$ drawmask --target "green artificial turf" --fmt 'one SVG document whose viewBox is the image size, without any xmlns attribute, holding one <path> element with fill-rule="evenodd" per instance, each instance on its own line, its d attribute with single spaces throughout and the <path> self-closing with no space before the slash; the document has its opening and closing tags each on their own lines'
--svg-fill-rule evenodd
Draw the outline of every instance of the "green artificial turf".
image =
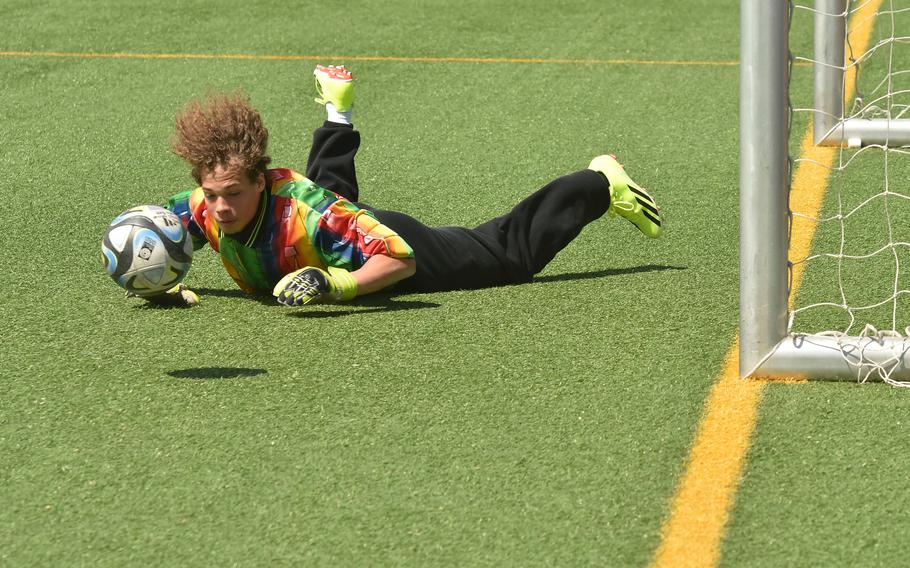
<svg viewBox="0 0 910 568">
<path fill-rule="evenodd" d="M 11 130 L 4 164 L 13 170 L 5 190 L 10 240 L 33 243 L 4 257 L 8 310 L 1 325 L 8 339 L 4 372 L 9 388 L 3 415 L 7 507 L 1 515 L 11 537 L 2 552 L 11 562 L 56 564 L 66 557 L 86 563 L 309 561 L 334 564 L 588 563 L 603 559 L 642 564 L 649 557 L 707 385 L 734 324 L 720 316 L 733 310 L 734 294 L 712 277 L 718 292 L 701 300 L 726 306 L 701 310 L 715 338 L 712 357 L 689 347 L 689 308 L 660 293 L 668 287 L 700 295 L 698 261 L 670 253 L 675 242 L 648 243 L 620 222 L 598 221 L 533 284 L 492 290 L 364 299 L 349 306 L 292 310 L 242 297 L 209 251 L 199 251 L 187 283 L 201 292 L 204 304 L 194 310 L 155 310 L 126 299 L 100 268 L 99 239 L 107 222 L 128 205 L 158 201 L 188 185 L 185 168 L 165 151 L 172 115 L 188 95 L 206 88 L 208 63 L 152 62 L 153 73 L 128 73 L 137 62 L 24 60 L 14 61 L 22 76 L 8 99 L 35 130 Z M 610 144 L 610 129 L 643 140 L 670 135 L 657 123 L 653 132 L 621 128 L 619 115 L 603 115 L 604 131 L 589 132 L 587 116 L 563 116 L 564 101 L 517 98 L 513 116 L 483 111 L 481 87 L 502 77 L 502 69 L 474 65 L 459 79 L 475 86 L 448 100 L 442 85 L 456 80 L 447 66 L 420 64 L 422 75 L 455 110 L 412 116 L 404 99 L 413 86 L 394 77 L 410 69 L 406 64 L 362 64 L 359 117 L 366 141 L 360 160 L 364 194 L 374 203 L 405 209 L 430 222 L 475 223 L 497 214 L 551 177 L 579 168 Z M 303 164 L 310 128 L 321 121 L 305 87 L 283 91 L 257 83 L 262 63 L 234 64 L 232 79 L 222 82 L 248 90 L 273 130 L 276 164 Z M 656 181 L 684 158 L 648 159 L 647 143 L 630 144 L 629 163 L 641 162 L 640 177 Z M 561 68 L 530 66 L 507 77 L 517 94 L 557 79 Z M 68 96 L 57 106 L 35 96 L 34 77 L 46 65 L 49 84 L 67 85 Z M 641 82 L 656 80 L 638 67 L 609 71 Z M 644 356 L 676 342 L 683 360 Z M 635 98 L 656 103 L 657 89 L 640 84 Z M 293 76 L 300 64 L 269 64 L 271 72 Z M 592 109 L 617 103 L 606 90 Z M 697 228 L 679 224 L 676 233 L 697 235 Z M 56 198 L 36 199 L 30 188 Z"/>
<path fill-rule="evenodd" d="M 898 532 L 910 523 L 910 500 L 901 486 L 907 463 L 907 414 L 910 403 L 907 392 L 879 385 L 817 383 L 805 385 L 776 385 L 766 390 L 753 446 L 723 550 L 725 566 L 902 566 L 906 561 L 908 545 Z"/>
<path fill-rule="evenodd" d="M 710 386 L 737 329 L 738 67 L 733 65 L 490 63 L 326 59 L 321 62 L 348 63 L 358 76 L 355 122 L 365 138 L 357 162 L 364 201 L 407 212 L 430 224 L 475 224 L 497 215 L 552 178 L 583 168 L 594 155 L 615 151 L 635 178 L 655 193 L 668 219 L 666 238 L 650 243 L 621 220 L 602 219 L 591 226 L 531 284 L 480 291 L 365 297 L 347 305 L 292 310 L 241 294 L 209 249 L 198 251 L 187 281 L 204 299 L 193 310 L 151 309 L 127 298 L 103 272 L 99 240 L 109 220 L 131 205 L 158 202 L 193 185 L 186 167 L 167 151 L 173 116 L 189 98 L 212 90 L 244 90 L 265 116 L 275 165 L 304 169 L 312 129 L 324 119 L 310 92 L 311 61 L 211 59 L 124 59 L 0 55 L 0 152 L 2 331 L 0 427 L 0 563 L 25 566 L 220 565 L 646 565 L 652 556 Z M 8 2 L 0 7 L 0 51 L 100 52 L 713 61 L 728 63 L 738 58 L 737 5 L 687 0 L 684 8 L 669 2 L 528 2 L 287 4 L 223 3 Z M 794 452 L 830 431 L 831 423 L 812 419 L 834 395 L 844 417 L 889 425 L 905 399 L 889 389 L 823 385 L 768 389 L 755 449 L 756 470 L 749 470 L 727 543 L 730 559 L 755 556 L 775 534 L 757 488 L 789 483 L 797 466 L 775 463 L 765 444 L 800 428 L 785 451 Z M 842 502 L 821 498 L 807 486 L 789 498 L 800 515 L 825 517 Z M 810 453 L 829 478 L 867 451 L 859 439 L 836 460 Z M 842 514 L 871 526 L 885 519 L 886 495 Z M 809 82 L 801 75 L 793 88 L 808 94 Z M 820 533 L 795 535 L 797 548 Z"/>
</svg>

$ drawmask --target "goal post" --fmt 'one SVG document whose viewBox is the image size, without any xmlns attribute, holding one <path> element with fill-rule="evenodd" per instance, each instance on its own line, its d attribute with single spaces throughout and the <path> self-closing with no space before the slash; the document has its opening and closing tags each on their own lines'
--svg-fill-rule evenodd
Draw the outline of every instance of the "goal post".
<svg viewBox="0 0 910 568">
<path fill-rule="evenodd" d="M 739 359 L 740 377 L 767 378 L 796 377 L 814 379 L 856 379 L 881 378 L 893 384 L 910 378 L 910 339 L 890 331 L 867 336 L 848 336 L 842 333 L 818 334 L 793 333 L 789 328 L 789 306 L 791 267 L 788 255 L 792 215 L 789 203 L 790 183 L 789 128 L 790 120 L 789 83 L 791 59 L 789 33 L 792 3 L 781 0 L 741 0 L 740 91 L 740 336 Z M 910 140 L 910 120 L 845 118 L 845 74 L 850 66 L 844 51 L 848 48 L 846 21 L 848 0 L 816 0 L 814 7 L 814 86 L 813 137 L 816 144 L 830 146 L 866 146 L 876 144 L 906 145 Z"/>
<path fill-rule="evenodd" d="M 785 1 L 741 0 L 740 121 L 740 373 L 743 377 L 753 375 L 763 361 L 787 335 L 788 268 L 787 264 L 789 163 L 788 151 L 789 27 L 789 6 Z"/>
</svg>

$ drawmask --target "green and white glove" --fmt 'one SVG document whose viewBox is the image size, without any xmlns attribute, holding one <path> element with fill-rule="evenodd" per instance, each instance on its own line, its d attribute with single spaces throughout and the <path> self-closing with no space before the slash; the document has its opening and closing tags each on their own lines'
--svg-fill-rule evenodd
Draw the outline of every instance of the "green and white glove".
<svg viewBox="0 0 910 568">
<path fill-rule="evenodd" d="M 349 271 L 340 268 L 330 267 L 325 271 L 316 267 L 306 267 L 284 276 L 273 289 L 273 295 L 277 297 L 279 303 L 289 306 L 298 306 L 310 304 L 334 303 L 353 299 L 357 294 L 357 282 Z"/>
<path fill-rule="evenodd" d="M 141 296 L 127 292 L 127 297 L 140 297 L 152 304 L 162 306 L 185 307 L 191 307 L 199 304 L 200 300 L 199 296 L 184 284 L 180 283 L 168 290 L 158 294 L 146 296 Z"/>
</svg>

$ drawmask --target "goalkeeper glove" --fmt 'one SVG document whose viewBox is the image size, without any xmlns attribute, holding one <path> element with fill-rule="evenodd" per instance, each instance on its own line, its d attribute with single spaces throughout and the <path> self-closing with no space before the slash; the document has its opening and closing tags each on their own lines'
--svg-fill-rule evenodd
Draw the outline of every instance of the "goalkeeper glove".
<svg viewBox="0 0 910 568">
<path fill-rule="evenodd" d="M 333 303 L 353 299 L 357 294 L 357 282 L 349 271 L 340 268 L 330 267 L 325 271 L 316 267 L 306 267 L 284 276 L 273 289 L 273 295 L 277 297 L 279 303 L 289 306 L 296 306 L 319 303 Z"/>
<path fill-rule="evenodd" d="M 128 292 L 127 297 L 138 296 L 148 301 L 149 303 L 160 306 L 185 307 L 191 307 L 199 304 L 200 300 L 199 296 L 184 284 L 180 283 L 164 292 L 155 295 L 141 296 Z"/>
</svg>

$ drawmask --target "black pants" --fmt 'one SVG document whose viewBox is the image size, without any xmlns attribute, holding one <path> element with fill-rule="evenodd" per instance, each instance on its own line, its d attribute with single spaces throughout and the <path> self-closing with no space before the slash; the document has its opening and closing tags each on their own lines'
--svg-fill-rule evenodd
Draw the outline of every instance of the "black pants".
<svg viewBox="0 0 910 568">
<path fill-rule="evenodd" d="M 326 122 L 314 135 L 305 175 L 317 184 L 338 194 L 373 212 L 380 221 L 401 236 L 414 249 L 417 269 L 415 275 L 396 284 L 395 290 L 425 292 L 486 287 L 528 282 L 580 233 L 584 226 L 603 215 L 609 206 L 609 186 L 604 176 L 591 170 L 584 170 L 558 178 L 523 200 L 509 212 L 471 229 L 462 227 L 429 227 L 403 213 L 376 209 L 360 202 L 354 159 L 360 143 L 360 133 L 349 126 Z"/>
</svg>

